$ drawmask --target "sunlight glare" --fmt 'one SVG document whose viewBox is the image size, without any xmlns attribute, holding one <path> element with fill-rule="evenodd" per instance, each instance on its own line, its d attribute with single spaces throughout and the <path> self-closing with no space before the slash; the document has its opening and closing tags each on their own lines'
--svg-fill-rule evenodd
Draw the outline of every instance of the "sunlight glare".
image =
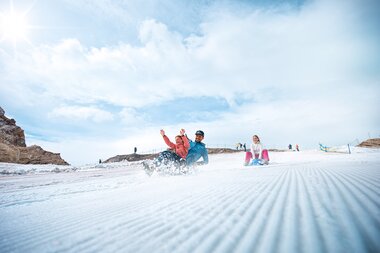
<svg viewBox="0 0 380 253">
<path fill-rule="evenodd" d="M 11 12 L 11 13 L 0 15 L 0 37 L 4 40 L 10 40 L 14 42 L 22 39 L 25 40 L 26 38 L 28 27 L 27 22 L 25 16 L 20 14 Z"/>
</svg>

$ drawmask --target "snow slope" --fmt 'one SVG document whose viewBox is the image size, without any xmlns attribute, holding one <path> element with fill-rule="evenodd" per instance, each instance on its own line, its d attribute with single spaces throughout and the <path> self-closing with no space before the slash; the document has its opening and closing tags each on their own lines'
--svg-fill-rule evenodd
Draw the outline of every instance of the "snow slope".
<svg viewBox="0 0 380 253">
<path fill-rule="evenodd" d="M 140 163 L 118 163 L 99 166 L 86 166 L 74 169 L 51 170 L 59 173 L 46 172 L 46 166 L 42 169 L 21 166 L 0 164 L 0 171 L 16 172 L 21 169 L 28 173 L 5 173 L 0 176 L 0 252 L 380 252 L 380 151 L 355 148 L 352 155 L 337 153 L 326 153 L 315 151 L 271 153 L 271 164 L 263 167 L 242 167 L 244 153 L 210 155 L 210 164 L 199 168 L 193 174 L 186 176 L 146 176 Z"/>
</svg>

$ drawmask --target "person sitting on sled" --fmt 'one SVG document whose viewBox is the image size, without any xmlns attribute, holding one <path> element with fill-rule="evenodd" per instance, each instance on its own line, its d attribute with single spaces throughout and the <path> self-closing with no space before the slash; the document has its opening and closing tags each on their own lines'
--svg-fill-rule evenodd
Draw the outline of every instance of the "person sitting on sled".
<svg viewBox="0 0 380 253">
<path fill-rule="evenodd" d="M 171 150 L 161 152 L 159 156 L 164 154 L 168 154 L 164 156 L 170 160 L 176 161 L 180 161 L 182 157 L 182 159 L 186 159 L 190 146 L 188 138 L 185 135 L 185 131 L 186 130 L 182 129 L 180 131 L 180 135 L 175 136 L 175 144 L 171 142 L 167 136 L 166 137 L 165 132 L 164 130 L 160 130 L 160 134 L 161 134 L 165 142 Z"/>
<path fill-rule="evenodd" d="M 252 165 L 261 165 L 268 164 L 269 162 L 269 157 L 267 149 L 263 149 L 263 145 L 261 144 L 260 139 L 257 135 L 253 135 L 253 142 L 251 145 L 251 151 L 246 152 L 245 162 L 244 164 L 245 166 Z"/>
<path fill-rule="evenodd" d="M 189 139 L 190 147 L 190 148 L 187 155 L 186 160 L 187 165 L 200 164 L 198 165 L 208 164 L 208 152 L 204 143 L 202 142 L 204 138 L 204 133 L 202 130 L 198 130 L 195 134 L 195 141 L 193 141 Z M 203 160 L 204 161 L 198 162 L 197 162 L 202 156 Z"/>
<path fill-rule="evenodd" d="M 145 171 L 149 174 L 153 173 L 153 170 L 162 166 L 171 166 L 178 167 L 187 165 L 185 160 L 190 146 L 188 139 L 185 135 L 185 130 L 183 129 L 180 130 L 180 135 L 175 136 L 175 143 L 172 143 L 168 137 L 166 136 L 165 131 L 161 129 L 160 134 L 162 135 L 163 139 L 170 149 L 159 153 L 158 157 L 156 157 L 153 161 L 152 167 L 147 164 L 149 163 L 143 163 Z"/>
</svg>

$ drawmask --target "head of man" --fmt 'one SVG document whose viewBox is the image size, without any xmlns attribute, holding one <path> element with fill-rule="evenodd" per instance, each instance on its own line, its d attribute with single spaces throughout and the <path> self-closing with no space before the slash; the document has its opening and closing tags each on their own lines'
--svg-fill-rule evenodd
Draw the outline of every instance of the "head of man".
<svg viewBox="0 0 380 253">
<path fill-rule="evenodd" d="M 197 132 L 196 130 L 195 137 L 195 142 L 201 142 L 204 138 L 204 132 L 202 130 L 198 130 Z"/>
</svg>

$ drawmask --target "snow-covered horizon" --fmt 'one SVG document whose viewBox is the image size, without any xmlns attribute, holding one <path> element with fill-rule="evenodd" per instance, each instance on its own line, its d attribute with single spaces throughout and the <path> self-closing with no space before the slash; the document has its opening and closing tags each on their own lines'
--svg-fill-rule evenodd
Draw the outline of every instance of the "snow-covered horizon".
<svg viewBox="0 0 380 253">
<path fill-rule="evenodd" d="M 105 167 L 101 164 L 99 164 L 99 160 L 103 162 L 111 158 L 116 156 L 121 155 L 133 154 L 132 151 L 116 154 L 111 154 L 106 157 L 101 157 L 91 162 L 81 162 L 77 161 L 71 162 L 62 157 L 69 165 L 41 164 L 26 164 L 8 163 L 0 162 L 0 174 L 21 174 L 37 172 L 41 173 L 54 171 L 52 172 L 74 171 L 83 169 L 94 168 L 100 168 Z M 276 152 L 296 152 L 295 147 L 290 151 L 287 147 L 271 146 L 272 147 L 263 146 L 267 149 L 272 150 Z M 333 152 L 348 153 L 350 152 L 347 145 L 341 145 L 337 146 L 329 146 Z M 147 150 L 138 151 L 137 154 L 153 154 L 161 152 L 167 149 L 163 146 L 159 148 L 155 148 Z M 208 148 L 223 148 L 236 150 L 236 146 L 230 145 L 231 146 L 223 145 L 213 145 L 211 146 L 207 145 Z M 301 146 L 301 152 L 318 152 L 321 150 L 318 148 L 306 148 Z M 357 152 L 361 152 L 362 147 L 354 146 L 349 145 L 350 151 Z M 372 148 L 364 148 L 365 152 L 371 152 Z M 121 164 L 131 164 L 126 161 L 122 161 Z M 246 147 L 249 152 L 249 142 Z M 242 152 L 244 150 L 240 149 L 238 150 Z M 134 162 L 130 163 L 133 164 Z"/>
<path fill-rule="evenodd" d="M 244 153 L 210 155 L 210 164 L 198 168 L 187 176 L 161 176 L 155 173 L 150 177 L 146 175 L 140 162 L 131 163 L 125 162 L 83 166 L 73 170 L 48 170 L 49 165 L 41 166 L 29 165 L 19 166 L 25 173 L 0 173 L 0 247 L 2 252 L 379 252 L 380 248 L 380 208 L 380 149 L 355 148 L 350 153 L 327 153 L 315 150 L 296 152 L 271 152 L 269 166 L 249 167 L 243 166 Z M 12 164 L 0 164 L 1 170 L 7 165 L 7 169 L 17 171 Z M 28 166 L 32 171 L 26 172 Z"/>
</svg>

